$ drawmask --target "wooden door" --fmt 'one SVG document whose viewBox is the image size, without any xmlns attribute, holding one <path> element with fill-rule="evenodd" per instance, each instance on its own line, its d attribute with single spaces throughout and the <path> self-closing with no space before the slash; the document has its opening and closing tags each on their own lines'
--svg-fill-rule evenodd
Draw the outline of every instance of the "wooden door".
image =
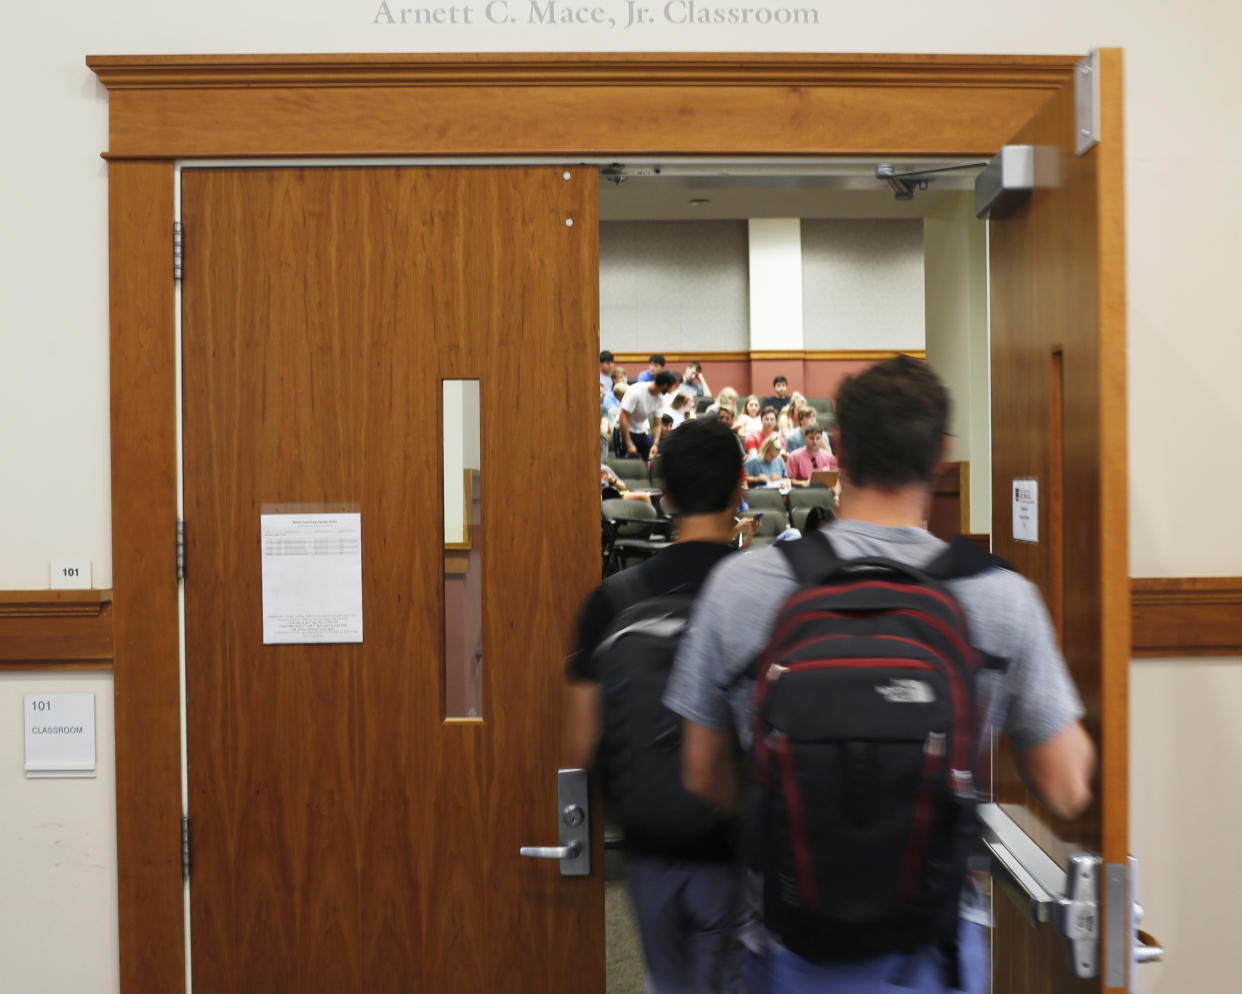
<svg viewBox="0 0 1242 994">
<path fill-rule="evenodd" d="M 1128 683 L 1129 649 L 1124 212 L 1121 54 L 1115 49 L 1100 52 L 1101 141 L 1083 156 L 1075 154 L 1075 92 L 1072 84 L 1055 94 L 1011 142 L 1037 146 L 1036 190 L 1019 213 L 990 224 L 993 458 L 993 548 L 1039 585 L 1049 606 L 1087 712 L 1086 723 L 1101 755 L 1094 802 L 1084 816 L 1070 824 L 1046 818 L 1023 790 L 1010 758 L 1002 752 L 996 773 L 996 797 L 1009 814 L 1061 864 L 1070 848 L 1102 853 L 1106 864 L 1126 864 L 1128 853 Z M 1079 982 L 1070 971 L 1065 940 L 1050 926 L 1030 929 L 1005 898 L 997 897 L 993 988 L 1000 994 L 1060 994 L 1080 990 L 1110 990 L 1102 952 L 1100 979 Z M 1014 541 L 1012 516 L 1014 480 L 1034 476 L 1039 488 L 1038 542 Z"/>
<path fill-rule="evenodd" d="M 392 168 L 187 169 L 181 185 L 187 248 L 183 287 L 187 677 L 189 804 L 193 827 L 191 910 L 193 984 L 196 994 L 444 991 L 512 994 L 603 990 L 602 877 L 561 878 L 557 863 L 519 858 L 522 844 L 555 844 L 559 695 L 571 618 L 598 574 L 593 468 L 597 326 L 597 180 L 593 170 L 550 168 Z M 361 513 L 364 639 L 360 644 L 264 645 L 261 621 L 260 512 L 262 505 L 355 504 Z M 445 551 L 442 525 L 441 380 L 478 379 L 481 517 L 472 539 L 482 551 L 482 715 L 475 721 L 445 717 Z"/>
</svg>

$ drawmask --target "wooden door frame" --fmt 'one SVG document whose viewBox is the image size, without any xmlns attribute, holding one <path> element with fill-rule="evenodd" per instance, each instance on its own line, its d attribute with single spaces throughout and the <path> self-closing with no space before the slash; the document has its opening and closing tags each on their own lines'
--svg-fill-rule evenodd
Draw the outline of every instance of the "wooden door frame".
<svg viewBox="0 0 1242 994">
<path fill-rule="evenodd" d="M 518 156 L 825 155 L 992 155 L 1054 91 L 1071 84 L 1078 56 L 647 54 L 454 55 L 106 56 L 86 59 L 109 92 L 109 281 L 118 874 L 121 991 L 126 994 L 185 990 L 184 929 L 180 861 L 181 762 L 177 584 L 172 553 L 176 510 L 173 237 L 175 163 L 187 159 L 377 156 Z M 1108 645 L 1129 649 L 1129 601 L 1107 617 Z M 1121 519 L 1104 523 L 1116 536 L 1126 535 L 1124 480 L 1110 473 L 1107 487 L 1123 499 L 1108 506 Z M 1124 377 L 1101 384 L 1119 404 L 1124 445 Z"/>
</svg>

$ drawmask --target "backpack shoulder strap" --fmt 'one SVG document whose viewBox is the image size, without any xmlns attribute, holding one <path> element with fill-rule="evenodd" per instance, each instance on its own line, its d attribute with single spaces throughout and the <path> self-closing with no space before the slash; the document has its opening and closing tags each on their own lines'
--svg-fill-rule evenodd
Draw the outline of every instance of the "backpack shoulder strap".
<svg viewBox="0 0 1242 994">
<path fill-rule="evenodd" d="M 785 558 L 801 586 L 812 585 L 840 562 L 827 537 L 822 531 L 816 529 L 797 540 L 775 543 Z"/>
<path fill-rule="evenodd" d="M 980 548 L 964 536 L 959 535 L 950 543 L 949 547 L 924 569 L 925 573 L 939 580 L 948 580 L 964 578 L 977 575 L 992 569 L 1002 569 L 1013 571 L 1012 565 L 1002 558 Z"/>
<path fill-rule="evenodd" d="M 652 596 L 652 592 L 638 567 L 631 567 L 619 571 L 608 578 L 603 585 L 615 617 L 628 608 Z"/>
</svg>

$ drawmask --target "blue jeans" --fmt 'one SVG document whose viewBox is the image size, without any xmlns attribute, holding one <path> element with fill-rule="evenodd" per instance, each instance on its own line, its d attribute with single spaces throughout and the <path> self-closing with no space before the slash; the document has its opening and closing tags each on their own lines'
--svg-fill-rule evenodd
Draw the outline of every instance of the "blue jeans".
<svg viewBox="0 0 1242 994">
<path fill-rule="evenodd" d="M 988 945 L 988 931 L 983 925 L 962 919 L 959 924 L 959 952 L 962 987 L 949 988 L 943 954 L 933 946 L 912 954 L 893 953 L 871 959 L 848 963 L 814 964 L 775 944 L 762 956 L 746 953 L 745 976 L 747 994 L 913 994 L 955 994 L 960 991 L 969 994 L 984 994 L 989 988 L 990 959 Z"/>
<path fill-rule="evenodd" d="M 740 994 L 741 948 L 738 940 L 739 888 L 738 870 L 733 863 L 682 859 L 627 852 L 626 867 L 629 891 L 636 915 L 645 956 L 648 994 Z"/>
</svg>

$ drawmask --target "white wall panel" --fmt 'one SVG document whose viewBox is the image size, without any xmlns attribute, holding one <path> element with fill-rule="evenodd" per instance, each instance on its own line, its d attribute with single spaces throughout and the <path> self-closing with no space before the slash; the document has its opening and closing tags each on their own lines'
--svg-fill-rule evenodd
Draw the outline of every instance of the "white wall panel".
<svg viewBox="0 0 1242 994">
<path fill-rule="evenodd" d="M 802 224 L 803 339 L 805 349 L 922 349 L 925 343 L 923 241 L 922 219 L 905 220 L 804 220 Z"/>
<path fill-rule="evenodd" d="M 803 294 L 800 222 L 797 218 L 787 219 L 750 219 L 749 224 L 750 345 L 752 350 L 799 350 L 803 348 L 802 308 L 801 303 Z"/>
<path fill-rule="evenodd" d="M 119 989 L 119 954 L 117 930 L 117 867 L 115 813 L 115 766 L 112 674 L 59 672 L 42 674 L 0 673 L 0 896 L 0 990 L 10 994 L 61 994 L 69 991 L 111 994 Z M 26 693 L 95 693 L 97 777 L 27 780 L 24 775 L 23 697 Z"/>
<path fill-rule="evenodd" d="M 600 224 L 600 307 L 601 347 L 615 351 L 676 352 L 747 350 L 748 346 L 747 226 L 745 221 L 677 221 L 637 222 L 619 221 Z M 631 378 L 640 370 L 630 369 Z"/>
</svg>

